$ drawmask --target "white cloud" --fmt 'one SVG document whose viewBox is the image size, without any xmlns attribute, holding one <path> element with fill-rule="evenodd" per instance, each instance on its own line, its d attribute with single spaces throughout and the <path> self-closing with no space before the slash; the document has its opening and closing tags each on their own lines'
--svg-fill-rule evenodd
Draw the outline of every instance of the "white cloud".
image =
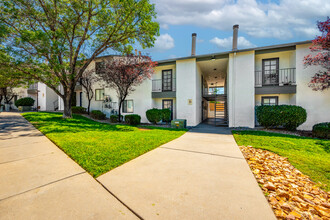
<svg viewBox="0 0 330 220">
<path fill-rule="evenodd" d="M 174 40 L 170 35 L 166 33 L 167 34 L 162 34 L 156 38 L 156 40 L 153 48 L 150 48 L 149 51 L 156 52 L 163 52 L 170 49 L 174 48 L 175 44 L 174 45 Z"/>
<path fill-rule="evenodd" d="M 221 39 L 217 37 L 214 38 L 209 41 L 214 44 L 219 48 L 228 50 L 232 48 L 232 44 L 233 38 L 231 37 Z M 256 45 L 253 44 L 249 41 L 243 37 L 238 37 L 238 49 L 251 48 L 255 47 Z"/>
<path fill-rule="evenodd" d="M 330 1 L 318 0 L 280 0 L 279 3 L 273 2 L 264 3 L 254 0 L 182 0 L 153 0 L 156 5 L 158 20 L 162 25 L 182 25 L 186 24 L 191 25 L 197 25 L 203 27 L 210 27 L 220 30 L 231 31 L 234 24 L 240 24 L 240 31 L 244 32 L 253 37 L 268 37 L 282 39 L 288 39 L 293 37 L 302 35 L 309 38 L 316 33 L 310 29 L 316 28 L 315 20 L 325 20 L 330 13 Z"/>
</svg>

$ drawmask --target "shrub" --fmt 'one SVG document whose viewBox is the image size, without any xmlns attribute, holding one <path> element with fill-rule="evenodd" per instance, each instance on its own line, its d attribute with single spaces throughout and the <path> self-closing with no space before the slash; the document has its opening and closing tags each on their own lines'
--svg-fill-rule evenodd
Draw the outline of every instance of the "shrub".
<svg viewBox="0 0 330 220">
<path fill-rule="evenodd" d="M 111 123 L 115 123 L 119 122 L 119 119 L 118 121 L 119 117 L 118 115 L 110 115 L 110 121 Z M 121 119 L 122 121 L 123 117 L 121 114 Z"/>
<path fill-rule="evenodd" d="M 35 101 L 33 98 L 29 97 L 25 97 L 25 98 L 18 99 L 15 103 L 16 107 L 21 106 L 33 106 Z"/>
<path fill-rule="evenodd" d="M 171 110 L 169 109 L 163 109 L 161 110 L 162 114 L 162 121 L 165 122 L 170 122 L 171 118 Z"/>
<path fill-rule="evenodd" d="M 256 113 L 257 119 L 260 124 L 261 125 L 267 128 L 270 127 L 275 127 L 282 126 L 288 130 L 296 130 L 297 127 L 305 122 L 307 118 L 307 114 L 305 109 L 299 106 L 289 105 L 277 105 L 273 106 L 257 106 L 256 109 Z"/>
<path fill-rule="evenodd" d="M 128 114 L 130 115 L 125 115 L 125 122 L 130 125 L 139 125 L 141 121 L 141 117 L 139 115 L 135 114 Z"/>
<path fill-rule="evenodd" d="M 106 115 L 102 112 L 99 110 L 95 110 L 91 111 L 91 117 L 95 119 L 101 120 L 105 120 L 106 119 Z"/>
<path fill-rule="evenodd" d="M 154 124 L 156 124 L 160 121 L 162 120 L 162 111 L 158 109 L 154 108 L 152 109 L 150 109 L 146 111 L 146 116 L 149 121 Z"/>
<path fill-rule="evenodd" d="M 312 133 L 314 137 L 330 139 L 330 122 L 326 122 L 322 123 L 319 123 L 314 125 L 312 129 Z"/>
<path fill-rule="evenodd" d="M 74 113 L 85 114 L 86 112 L 86 108 L 78 106 L 72 106 L 72 113 Z"/>
</svg>

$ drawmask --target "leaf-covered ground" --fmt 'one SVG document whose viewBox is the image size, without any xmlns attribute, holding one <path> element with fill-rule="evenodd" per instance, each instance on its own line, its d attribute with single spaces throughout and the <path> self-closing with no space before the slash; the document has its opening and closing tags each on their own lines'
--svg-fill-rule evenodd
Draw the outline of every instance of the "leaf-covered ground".
<svg viewBox="0 0 330 220">
<path fill-rule="evenodd" d="M 141 130 L 134 126 L 122 125 L 113 125 L 97 122 L 82 116 L 76 115 L 71 119 L 63 119 L 61 113 L 33 112 L 23 114 L 23 116 L 58 146 L 81 166 L 92 175 L 96 177 L 137 157 L 147 152 L 180 136 L 186 132 L 185 130 L 176 130 L 161 128 L 155 128 L 151 127 L 147 130 Z"/>
</svg>

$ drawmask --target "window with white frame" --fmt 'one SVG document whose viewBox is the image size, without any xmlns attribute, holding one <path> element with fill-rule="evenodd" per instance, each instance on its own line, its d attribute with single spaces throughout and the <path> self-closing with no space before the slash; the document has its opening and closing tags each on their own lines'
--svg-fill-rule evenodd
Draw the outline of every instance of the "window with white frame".
<svg viewBox="0 0 330 220">
<path fill-rule="evenodd" d="M 134 105 L 133 100 L 124 100 L 122 109 L 123 113 L 133 113 L 134 109 Z"/>
<path fill-rule="evenodd" d="M 95 92 L 95 100 L 98 101 L 103 101 L 104 99 L 104 89 L 96 89 Z"/>
</svg>

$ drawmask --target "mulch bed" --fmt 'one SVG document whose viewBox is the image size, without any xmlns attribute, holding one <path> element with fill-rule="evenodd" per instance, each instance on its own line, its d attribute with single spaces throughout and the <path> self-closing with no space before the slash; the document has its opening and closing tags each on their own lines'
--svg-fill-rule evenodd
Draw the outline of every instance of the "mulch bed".
<svg viewBox="0 0 330 220">
<path fill-rule="evenodd" d="M 304 130 L 288 131 L 284 129 L 273 129 L 267 128 L 269 129 L 263 128 L 255 128 L 258 130 L 270 132 L 286 134 L 299 136 L 308 137 L 313 137 L 312 132 L 313 131 Z"/>
<path fill-rule="evenodd" d="M 269 151 L 258 149 L 251 147 L 239 146 L 253 173 L 264 193 L 275 214 L 278 219 L 309 219 L 313 220 L 322 219 L 330 219 L 330 192 L 326 192 L 320 189 L 319 185 L 311 181 L 308 176 L 303 174 L 289 163 L 287 159 Z"/>
</svg>

